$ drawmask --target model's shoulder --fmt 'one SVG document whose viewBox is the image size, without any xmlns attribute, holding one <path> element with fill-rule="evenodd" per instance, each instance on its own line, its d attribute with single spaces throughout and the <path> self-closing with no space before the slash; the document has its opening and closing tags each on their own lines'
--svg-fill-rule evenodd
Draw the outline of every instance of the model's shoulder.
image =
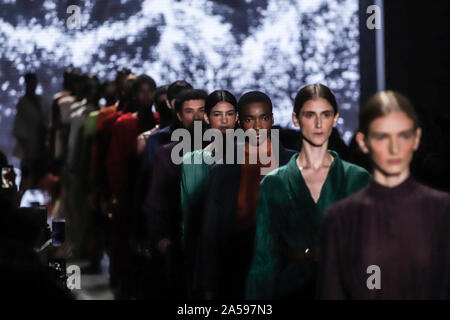
<svg viewBox="0 0 450 320">
<path fill-rule="evenodd" d="M 450 206 L 450 193 L 438 190 L 422 184 L 418 182 L 415 182 L 417 188 L 418 194 L 422 195 L 425 198 L 429 200 L 434 203 L 438 204 Z"/>
<path fill-rule="evenodd" d="M 183 157 L 183 164 L 190 164 L 193 162 L 191 161 L 194 157 L 194 152 L 196 151 L 191 151 L 193 152 L 187 152 Z"/>
<path fill-rule="evenodd" d="M 262 179 L 261 184 L 263 186 L 272 186 L 281 185 L 285 184 L 288 180 L 288 169 L 286 165 L 284 165 L 274 170 L 269 173 Z"/>
<path fill-rule="evenodd" d="M 343 160 L 341 160 L 346 174 L 355 175 L 371 176 L 369 172 L 365 169 L 362 167 L 347 161 Z"/>
<path fill-rule="evenodd" d="M 99 110 L 95 110 L 90 112 L 89 113 L 87 118 L 93 120 L 93 119 L 97 119 L 99 114 Z"/>
<path fill-rule="evenodd" d="M 122 114 L 117 117 L 114 122 L 113 127 L 117 128 L 121 128 L 122 129 L 127 127 L 128 117 L 128 115 L 126 114 Z"/>
<path fill-rule="evenodd" d="M 327 215 L 330 214 L 338 216 L 349 216 L 353 212 L 363 212 L 362 208 L 366 207 L 371 207 L 373 204 L 373 200 L 369 193 L 369 186 L 367 186 L 345 198 L 339 201 L 332 204 L 327 210 Z"/>
<path fill-rule="evenodd" d="M 18 103 L 23 103 L 27 101 L 28 100 L 26 96 L 23 96 L 19 98 Z"/>
<path fill-rule="evenodd" d="M 187 152 L 183 157 L 183 164 L 194 164 L 194 160 L 197 156 L 198 159 L 203 159 L 203 155 L 204 156 L 209 154 L 202 149 L 198 150 L 196 150 L 189 152 Z"/>
</svg>

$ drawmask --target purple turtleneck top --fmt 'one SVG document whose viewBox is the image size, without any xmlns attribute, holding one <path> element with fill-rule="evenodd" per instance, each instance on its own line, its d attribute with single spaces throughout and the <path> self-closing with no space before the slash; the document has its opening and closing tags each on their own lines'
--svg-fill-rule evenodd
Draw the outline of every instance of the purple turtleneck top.
<svg viewBox="0 0 450 320">
<path fill-rule="evenodd" d="M 331 206 L 326 213 L 322 233 L 322 241 L 320 265 L 319 298 L 326 299 L 449 299 L 450 295 L 450 195 L 424 186 L 409 178 L 398 186 L 389 188 L 372 181 L 370 185 L 351 196 Z"/>
</svg>

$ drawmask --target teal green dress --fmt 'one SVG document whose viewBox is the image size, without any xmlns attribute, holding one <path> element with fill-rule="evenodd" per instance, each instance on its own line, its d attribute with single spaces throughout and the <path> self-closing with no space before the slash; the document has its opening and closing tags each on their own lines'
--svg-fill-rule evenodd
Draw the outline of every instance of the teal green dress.
<svg viewBox="0 0 450 320">
<path fill-rule="evenodd" d="M 202 148 L 201 150 L 197 150 L 187 153 L 183 158 L 181 188 L 181 201 L 183 216 L 182 224 L 183 234 L 186 227 L 188 228 L 194 211 L 199 210 L 199 205 L 203 202 L 201 198 L 205 196 L 208 179 L 211 169 L 214 164 L 212 160 L 213 153 Z"/>
<path fill-rule="evenodd" d="M 313 259 L 291 259 L 292 252 L 307 252 L 318 246 L 324 210 L 332 204 L 363 188 L 369 183 L 371 176 L 365 169 L 340 159 L 336 152 L 328 150 L 334 158 L 323 186 L 317 204 L 313 199 L 298 167 L 296 161 L 298 153 L 294 155 L 288 163 L 267 175 L 261 182 L 256 219 L 256 231 L 254 255 L 252 265 L 247 280 L 246 299 L 278 299 L 301 298 L 314 298 L 314 291 L 316 279 L 317 262 Z"/>
<path fill-rule="evenodd" d="M 183 215 L 182 220 L 182 238 L 184 250 L 186 279 L 188 286 L 188 295 L 193 298 L 198 291 L 194 284 L 194 278 L 195 268 L 198 258 L 198 248 L 203 222 L 203 212 L 204 200 L 211 170 L 214 164 L 213 153 L 207 150 L 203 149 L 187 153 L 183 158 L 181 186 L 181 206 Z"/>
</svg>

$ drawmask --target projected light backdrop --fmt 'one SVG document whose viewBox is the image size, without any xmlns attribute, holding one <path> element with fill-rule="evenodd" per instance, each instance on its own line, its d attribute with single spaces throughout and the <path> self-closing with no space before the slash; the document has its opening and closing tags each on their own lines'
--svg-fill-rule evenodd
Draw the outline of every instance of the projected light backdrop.
<svg viewBox="0 0 450 320">
<path fill-rule="evenodd" d="M 347 142 L 352 135 L 356 126 L 359 92 L 359 59 L 358 0 L 193 0 L 189 1 L 159 0 L 138 1 L 134 0 L 100 1 L 0 0 L 0 108 L 1 148 L 10 154 L 12 141 L 9 137 L 17 101 L 23 90 L 21 75 L 28 71 L 37 72 L 41 85 L 41 89 L 49 107 L 52 94 L 60 90 L 63 69 L 71 64 L 98 75 L 101 80 L 113 79 L 117 68 L 128 67 L 138 74 L 146 73 L 154 77 L 160 86 L 178 79 L 186 79 L 196 87 L 209 90 L 226 88 L 238 96 L 249 90 L 261 90 L 269 94 L 275 105 L 275 122 L 286 127 L 291 126 L 292 101 L 299 88 L 307 84 L 321 82 L 331 87 L 337 95 L 342 117 L 338 127 Z M 78 5 L 81 11 L 81 25 L 79 29 L 68 29 L 67 20 L 71 15 L 66 9 L 71 5 Z"/>
</svg>

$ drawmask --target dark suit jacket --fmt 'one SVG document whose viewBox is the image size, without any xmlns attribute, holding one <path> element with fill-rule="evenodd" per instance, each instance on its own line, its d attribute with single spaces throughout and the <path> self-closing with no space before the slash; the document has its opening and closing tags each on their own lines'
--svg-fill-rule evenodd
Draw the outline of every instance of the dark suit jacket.
<svg viewBox="0 0 450 320">
<path fill-rule="evenodd" d="M 178 242 L 181 238 L 181 202 L 180 195 L 181 165 L 174 164 L 171 159 L 171 154 L 172 150 L 178 142 L 172 142 L 161 147 L 156 151 L 153 162 L 152 179 L 144 204 L 144 210 L 148 219 L 148 227 L 152 241 L 156 244 L 162 239 L 167 238 Z"/>
<path fill-rule="evenodd" d="M 162 146 L 171 142 L 171 134 L 173 130 L 174 126 L 168 126 L 164 128 L 157 131 L 150 135 L 146 143 L 146 146 L 139 160 L 140 161 L 139 168 L 139 175 L 137 179 L 137 185 L 136 190 L 141 195 L 137 199 L 141 206 L 144 200 L 149 188 L 150 188 L 150 184 L 155 155 L 158 149 Z"/>
<path fill-rule="evenodd" d="M 155 249 L 153 256 L 162 258 L 162 265 L 164 272 L 162 281 L 165 294 L 161 293 L 161 298 L 176 299 L 185 299 L 186 290 L 184 274 L 184 265 L 181 244 L 181 202 L 180 195 L 181 165 L 174 164 L 171 159 L 171 154 L 172 150 L 178 142 L 173 142 L 160 147 L 156 152 L 153 160 L 152 179 L 150 182 L 150 188 L 145 199 L 144 206 L 144 213 L 147 218 L 147 223 L 148 235 L 153 247 L 162 239 L 169 239 L 172 243 L 162 255 Z"/>
<path fill-rule="evenodd" d="M 144 212 L 149 210 L 145 201 L 147 196 L 148 196 L 151 185 L 155 155 L 158 149 L 162 146 L 171 142 L 171 134 L 176 126 L 173 124 L 151 134 L 146 143 L 146 146 L 142 154 L 138 156 L 137 162 L 136 175 L 134 181 L 134 186 L 130 186 L 130 188 L 134 188 L 133 193 L 133 232 L 132 237 L 139 242 L 148 243 L 149 239 L 147 224 L 147 218 Z"/>
</svg>

